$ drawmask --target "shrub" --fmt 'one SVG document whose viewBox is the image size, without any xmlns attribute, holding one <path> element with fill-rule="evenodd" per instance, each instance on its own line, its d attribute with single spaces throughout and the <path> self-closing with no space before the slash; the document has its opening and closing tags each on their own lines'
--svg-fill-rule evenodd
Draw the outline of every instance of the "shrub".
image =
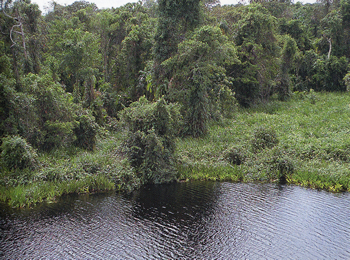
<svg viewBox="0 0 350 260">
<path fill-rule="evenodd" d="M 4 120 L 3 124 L 6 134 L 14 135 L 19 134 L 35 147 L 44 150 L 50 150 L 58 147 L 70 145 L 74 139 L 74 134 L 73 130 L 77 123 L 74 119 L 74 109 L 78 109 L 73 103 L 70 95 L 66 93 L 60 85 L 56 83 L 47 75 L 41 77 L 37 75 L 29 74 L 23 79 L 22 90 L 17 92 L 13 86 L 9 85 L 4 88 L 4 95 L 8 104 L 8 117 Z"/>
<path fill-rule="evenodd" d="M 22 170 L 26 168 L 33 169 L 38 165 L 36 159 L 37 155 L 34 149 L 28 144 L 26 140 L 19 136 L 10 136 L 2 139 L 1 151 L 1 160 L 4 167 L 10 170 L 15 170 L 17 169 Z"/>
<path fill-rule="evenodd" d="M 176 172 L 173 161 L 173 150 L 174 146 L 168 146 L 168 150 L 166 147 L 167 140 L 158 135 L 156 135 L 155 131 L 149 131 L 143 140 L 145 146 L 145 150 L 143 163 L 141 169 L 144 175 L 146 182 L 155 183 L 157 184 L 162 183 L 166 183 L 171 181 L 175 179 Z"/>
<path fill-rule="evenodd" d="M 126 192 L 131 192 L 141 186 L 141 183 L 140 178 L 138 178 L 133 170 L 133 168 L 127 165 L 123 165 L 123 167 L 119 169 L 118 170 L 117 175 L 114 180 L 117 188 L 118 190 Z"/>
<path fill-rule="evenodd" d="M 251 142 L 253 150 L 254 151 L 258 151 L 267 148 L 271 148 L 278 144 L 279 140 L 278 140 L 276 132 L 272 129 L 268 129 L 261 127 L 255 130 L 252 141 Z"/>
<path fill-rule="evenodd" d="M 283 183 L 286 182 L 286 175 L 288 174 L 292 174 L 294 171 L 294 164 L 289 158 L 285 157 L 280 159 L 279 159 L 277 163 L 277 168 L 279 172 L 279 181 Z"/>
<path fill-rule="evenodd" d="M 77 139 L 74 143 L 77 147 L 78 147 L 92 151 L 95 147 L 96 143 L 96 137 L 98 130 L 99 126 L 96 123 L 93 116 L 86 110 L 84 111 L 80 111 L 77 115 L 77 116 L 76 120 L 79 122 L 77 127 L 73 129 Z"/>
<path fill-rule="evenodd" d="M 145 97 L 141 97 L 138 101 L 131 104 L 129 108 L 124 109 L 120 114 L 120 118 L 129 131 L 124 144 L 126 153 L 130 164 L 135 170 L 138 177 L 145 183 L 161 183 L 171 181 L 175 179 L 176 173 L 173 161 L 173 156 L 175 149 L 174 134 L 177 123 L 176 112 L 173 106 L 167 105 L 163 99 L 153 103 L 148 102 Z"/>
<path fill-rule="evenodd" d="M 294 165 L 292 161 L 289 158 L 285 157 L 278 160 L 278 164 L 277 167 L 279 171 L 281 174 L 292 173 L 294 172 Z"/>
<path fill-rule="evenodd" d="M 229 150 L 225 152 L 224 157 L 228 162 L 234 165 L 239 165 L 243 164 L 246 156 L 245 155 L 242 149 L 237 147 L 234 147 Z"/>
</svg>

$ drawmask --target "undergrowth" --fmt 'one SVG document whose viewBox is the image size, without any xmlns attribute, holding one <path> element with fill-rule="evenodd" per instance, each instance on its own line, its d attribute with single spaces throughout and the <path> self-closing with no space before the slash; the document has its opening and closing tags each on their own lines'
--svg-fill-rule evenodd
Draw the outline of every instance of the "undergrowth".
<svg viewBox="0 0 350 260">
<path fill-rule="evenodd" d="M 211 125 L 208 136 L 199 139 L 187 138 L 177 140 L 177 149 L 179 178 L 185 180 L 222 180 L 252 182 L 284 182 L 319 189 L 323 189 L 333 192 L 350 191 L 350 137 L 349 133 L 350 111 L 350 95 L 346 93 L 313 93 L 296 93 L 289 102 L 272 101 L 268 104 L 262 104 L 249 109 L 241 109 L 235 113 L 235 118 Z"/>
<path fill-rule="evenodd" d="M 289 102 L 275 101 L 248 109 L 237 109 L 232 119 L 224 119 L 210 125 L 209 132 L 205 137 L 198 138 L 188 137 L 175 139 L 176 147 L 174 159 L 177 173 L 177 179 L 181 181 L 199 180 L 243 182 L 276 182 L 293 184 L 318 189 L 323 189 L 333 192 L 350 191 L 350 132 L 349 128 L 350 116 L 350 95 L 346 93 L 314 93 L 296 93 Z M 75 147 L 58 149 L 36 154 L 34 167 L 13 167 L 9 169 L 2 168 L 0 172 L 0 200 L 14 207 L 32 206 L 43 201 L 54 201 L 63 194 L 97 192 L 115 189 L 121 191 L 133 191 L 142 185 L 142 181 L 119 147 L 125 138 L 125 131 L 111 132 L 106 131 L 99 134 L 94 152 Z"/>
<path fill-rule="evenodd" d="M 118 151 L 122 133 L 112 134 L 107 133 L 104 137 L 100 137 L 98 141 L 94 152 L 88 151 L 73 147 L 69 149 L 59 149 L 39 154 L 37 160 L 39 165 L 36 170 L 26 169 L 20 171 L 16 170 L 3 170 L 0 174 L 0 201 L 6 202 L 13 207 L 28 207 L 44 201 L 54 201 L 59 197 L 65 194 L 98 192 L 117 189 L 123 191 L 129 191 L 133 190 L 141 185 L 134 177 L 134 173 L 126 160 L 123 159 Z"/>
</svg>

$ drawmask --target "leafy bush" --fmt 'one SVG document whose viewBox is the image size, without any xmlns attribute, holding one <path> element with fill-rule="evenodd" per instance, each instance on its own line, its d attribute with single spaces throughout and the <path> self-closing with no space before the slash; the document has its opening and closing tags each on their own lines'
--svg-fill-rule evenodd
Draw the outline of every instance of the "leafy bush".
<svg viewBox="0 0 350 260">
<path fill-rule="evenodd" d="M 76 120 L 78 121 L 78 125 L 75 129 L 74 127 L 74 132 L 77 138 L 74 143 L 77 146 L 81 148 L 86 149 L 91 151 L 94 150 L 96 143 L 96 137 L 98 130 L 99 126 L 96 123 L 93 116 L 89 113 L 90 112 L 86 110 L 78 113 Z"/>
<path fill-rule="evenodd" d="M 61 181 L 65 180 L 65 179 L 62 173 L 63 172 L 62 169 L 54 167 L 46 167 L 48 168 L 43 168 L 38 177 L 43 180 L 46 181 Z"/>
<path fill-rule="evenodd" d="M 1 151 L 1 160 L 4 167 L 10 170 L 15 170 L 17 169 L 22 170 L 26 168 L 33 169 L 38 165 L 36 159 L 37 155 L 34 149 L 28 144 L 26 140 L 19 136 L 10 136 L 2 139 Z"/>
<path fill-rule="evenodd" d="M 261 127 L 255 130 L 252 141 L 251 142 L 253 150 L 254 151 L 258 151 L 267 148 L 271 148 L 278 144 L 279 140 L 278 140 L 276 132 L 272 129 L 268 129 Z"/>
<path fill-rule="evenodd" d="M 304 56 L 300 61 L 300 65 L 298 71 L 299 76 L 297 80 L 295 90 L 303 91 L 313 89 L 316 91 L 345 91 L 347 88 L 347 83 L 345 79 L 347 73 L 348 63 L 346 57 L 340 57 L 332 56 L 328 59 L 326 56 L 320 57 L 313 51 L 307 51 Z"/>
<path fill-rule="evenodd" d="M 229 150 L 225 152 L 224 157 L 228 162 L 234 165 L 239 165 L 243 164 L 246 156 L 244 152 L 241 148 L 237 147 L 234 147 Z"/>
<path fill-rule="evenodd" d="M 114 180 L 115 183 L 118 190 L 126 192 L 131 192 L 141 186 L 141 183 L 140 178 L 138 178 L 133 170 L 133 168 L 127 165 L 121 165 L 124 166 L 117 170 L 117 175 Z"/>
<path fill-rule="evenodd" d="M 315 84 L 314 89 L 317 91 L 325 90 L 326 91 L 345 91 L 346 87 L 343 80 L 347 72 L 348 65 L 347 61 L 345 57 L 338 58 L 332 55 L 329 59 L 318 59 L 315 64 L 315 68 L 316 72 L 313 76 L 313 79 Z"/>
<path fill-rule="evenodd" d="M 277 164 L 277 168 L 280 174 L 281 175 L 290 174 L 294 172 L 294 165 L 292 161 L 292 160 L 287 157 L 286 157 L 279 159 Z"/>
<path fill-rule="evenodd" d="M 174 113 L 174 107 L 167 105 L 163 99 L 153 103 L 148 102 L 145 97 L 141 97 L 138 101 L 131 104 L 129 108 L 124 109 L 120 114 L 121 119 L 129 131 L 128 135 L 125 141 L 125 151 L 130 164 L 135 170 L 137 176 L 145 183 L 161 183 L 171 181 L 175 179 L 176 173 L 173 161 L 173 154 L 175 149 L 174 134 L 178 119 L 176 117 L 177 113 Z M 173 113 L 170 113 L 172 109 Z"/>
<path fill-rule="evenodd" d="M 232 78 L 226 76 L 226 67 L 234 64 L 239 63 L 235 47 L 233 43 L 229 41 L 228 37 L 224 35 L 219 27 L 214 27 L 205 25 L 194 31 L 191 37 L 181 42 L 178 46 L 177 53 L 162 63 L 164 70 L 169 76 L 167 91 L 161 90 L 166 96 L 167 100 L 177 101 L 183 105 L 183 111 L 184 119 L 186 123 L 182 131 L 183 135 L 189 135 L 195 137 L 199 137 L 208 133 L 208 123 L 213 119 L 217 119 L 221 109 L 225 109 L 230 101 L 235 101 L 231 88 L 232 86 Z"/>
<path fill-rule="evenodd" d="M 279 179 L 281 182 L 285 182 L 286 180 L 286 176 L 287 174 L 291 174 L 293 173 L 295 169 L 294 164 L 291 159 L 287 158 L 289 157 L 286 157 L 279 159 L 277 163 L 277 168 L 279 172 Z"/>
<path fill-rule="evenodd" d="M 17 91 L 13 87 L 8 86 L 4 89 L 5 97 L 9 104 L 8 108 L 9 112 L 8 118 L 3 123 L 5 133 L 14 135 L 19 134 L 28 140 L 34 147 L 48 151 L 63 146 L 67 147 L 73 144 L 84 149 L 93 150 L 96 142 L 96 136 L 98 128 L 94 118 L 88 110 L 83 110 L 79 104 L 74 104 L 72 96 L 64 91 L 62 87 L 54 82 L 49 76 L 40 77 L 29 73 L 24 79 L 21 93 Z"/>
<path fill-rule="evenodd" d="M 73 102 L 71 96 L 65 92 L 61 86 L 53 81 L 48 75 L 41 77 L 29 73 L 23 80 L 21 91 L 16 91 L 14 86 L 6 86 L 4 93 L 9 105 L 8 108 L 9 113 L 7 118 L 4 123 L 6 134 L 14 135 L 18 134 L 22 136 L 35 147 L 44 150 L 50 150 L 58 147 L 70 145 L 74 140 L 75 136 L 73 131 L 77 123 L 74 118 L 74 110 L 78 108 Z"/>
</svg>

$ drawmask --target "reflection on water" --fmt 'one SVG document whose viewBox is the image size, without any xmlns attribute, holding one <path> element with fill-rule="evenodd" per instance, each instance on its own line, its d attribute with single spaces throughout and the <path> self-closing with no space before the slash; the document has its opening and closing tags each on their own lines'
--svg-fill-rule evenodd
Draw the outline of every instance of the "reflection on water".
<svg viewBox="0 0 350 260">
<path fill-rule="evenodd" d="M 39 258 L 64 259 L 262 259 L 350 259 L 350 194 L 334 194 L 290 186 L 204 182 L 194 182 L 168 185 L 148 186 L 128 196 L 110 194 L 83 196 L 66 196 L 59 203 L 43 205 L 34 209 L 16 210 L 0 207 L 0 258 L 9 259 L 31 259 Z"/>
</svg>

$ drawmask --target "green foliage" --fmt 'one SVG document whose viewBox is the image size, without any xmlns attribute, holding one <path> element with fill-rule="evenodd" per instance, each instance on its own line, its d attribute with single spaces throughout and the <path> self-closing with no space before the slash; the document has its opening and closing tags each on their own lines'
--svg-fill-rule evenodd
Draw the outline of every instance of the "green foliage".
<svg viewBox="0 0 350 260">
<path fill-rule="evenodd" d="M 344 80 L 343 78 L 346 87 L 346 91 L 350 91 L 350 73 L 349 72 L 345 75 Z"/>
<path fill-rule="evenodd" d="M 73 130 L 76 125 L 73 111 L 74 107 L 71 99 L 63 90 L 61 86 L 53 82 L 49 76 L 40 77 L 29 73 L 24 79 L 23 84 L 23 92 L 17 92 L 10 88 L 7 88 L 7 94 L 11 105 L 10 114 L 6 124 L 12 124 L 12 132 L 21 134 L 24 137 L 33 145 L 44 150 L 49 150 L 56 147 L 64 146 L 70 143 L 74 140 L 74 135 Z"/>
<path fill-rule="evenodd" d="M 333 10 L 326 15 L 321 21 L 321 24 L 323 28 L 323 38 L 319 39 L 317 43 L 318 47 L 322 54 L 334 55 L 340 57 L 344 55 L 344 48 L 342 39 L 343 37 L 342 30 L 343 32 L 342 23 L 342 18 L 338 10 Z"/>
<path fill-rule="evenodd" d="M 86 194 L 96 192 L 100 192 L 104 191 L 113 190 L 115 186 L 109 179 L 104 176 L 100 175 L 96 175 L 94 176 L 88 176 L 79 180 L 66 181 L 60 182 L 44 182 L 40 184 L 33 184 L 25 186 L 21 185 L 5 189 L 1 186 L 0 189 L 2 196 L 0 196 L 0 201 L 7 202 L 11 207 L 20 208 L 28 207 L 33 206 L 44 201 L 53 202 L 59 197 L 65 194 L 70 194 L 74 193 L 79 194 Z"/>
<path fill-rule="evenodd" d="M 154 129 L 156 134 L 160 136 L 167 136 L 171 137 L 179 130 L 173 127 L 177 124 L 181 118 L 179 114 L 179 105 L 175 104 L 166 104 L 165 100 L 161 99 L 156 102 L 151 103 L 143 96 L 137 102 L 133 102 L 130 106 L 119 113 L 120 118 L 126 125 L 131 132 L 135 132 L 140 131 L 145 133 L 153 129 Z"/>
<path fill-rule="evenodd" d="M 142 89 L 138 88 L 138 83 L 140 76 L 140 72 L 146 67 L 146 63 L 151 57 L 151 50 L 153 43 L 153 34 L 152 22 L 154 21 L 149 20 L 147 16 L 143 16 L 140 25 L 134 25 L 130 28 L 128 33 L 124 39 L 121 44 L 121 50 L 118 58 L 118 62 L 119 66 L 117 68 L 116 73 L 118 76 L 120 88 L 127 91 L 129 96 L 131 100 L 135 101 L 141 96 L 145 94 L 146 88 Z"/>
<path fill-rule="evenodd" d="M 271 1 L 245 5 L 220 6 L 216 0 L 153 1 L 149 0 L 112 9 L 98 10 L 96 5 L 80 1 L 68 6 L 53 3 L 53 10 L 43 17 L 37 5 L 24 1 L 7 1 L 0 15 L 0 108 L 0 135 L 21 138 L 40 150 L 40 168 L 12 166 L 0 173 L 0 185 L 16 188 L 7 191 L 1 189 L 0 197 L 17 197 L 9 204 L 20 206 L 60 196 L 66 192 L 91 192 L 94 185 L 109 187 L 112 180 L 120 191 L 130 191 L 147 182 L 165 182 L 176 178 L 174 168 L 181 170 L 180 178 L 193 179 L 244 181 L 282 181 L 334 191 L 349 190 L 348 171 L 349 155 L 347 94 L 319 94 L 323 91 L 344 91 L 349 88 L 348 59 L 350 52 L 350 11 L 348 0 L 307 4 Z M 251 133 L 258 126 L 270 130 L 272 125 L 279 142 L 268 139 L 269 133 L 251 138 Z M 115 149 L 120 139 L 107 134 L 106 128 L 118 135 L 127 128 L 124 146 L 124 154 Z M 242 105 L 251 109 L 237 108 L 237 102 Z M 150 104 L 143 95 L 156 102 Z M 174 139 L 185 134 L 192 137 Z"/>
<path fill-rule="evenodd" d="M 305 24 L 299 19 L 293 19 L 288 21 L 287 19 L 283 18 L 282 18 L 280 22 L 279 29 L 281 33 L 282 34 L 286 34 L 293 38 L 296 42 L 298 49 L 299 49 L 304 52 L 308 50 L 312 47 L 310 38 L 307 32 L 307 29 Z"/>
<path fill-rule="evenodd" d="M 281 72 L 279 80 L 277 87 L 278 96 L 281 101 L 286 100 L 290 97 L 291 93 L 291 88 L 290 73 L 294 67 L 294 63 L 298 49 L 297 45 L 294 39 L 288 35 L 284 35 L 284 45 L 282 51 L 282 57 Z"/>
<path fill-rule="evenodd" d="M 178 166 L 180 178 L 198 180 L 232 180 L 237 176 L 243 176 L 234 181 L 285 182 L 313 188 L 324 189 L 335 192 L 349 190 L 349 145 L 350 141 L 348 136 L 349 106 L 350 101 L 348 93 L 320 93 L 313 93 L 317 102 L 311 105 L 307 93 L 303 99 L 292 99 L 287 102 L 272 101 L 282 105 L 275 113 L 268 114 L 265 107 L 259 108 L 241 109 L 235 115 L 234 120 L 226 120 L 223 125 L 211 124 L 208 134 L 205 138 L 184 138 L 177 141 Z M 258 126 L 269 129 L 273 126 L 275 133 L 278 137 L 279 142 L 270 142 L 273 147 L 269 149 L 261 149 L 252 153 L 248 147 L 253 144 L 251 134 Z M 233 159 L 238 154 L 244 155 L 244 163 L 237 165 L 229 162 L 229 153 L 234 150 Z"/>
<path fill-rule="evenodd" d="M 155 58 L 158 65 L 165 60 L 171 57 L 177 50 L 177 45 L 182 36 L 189 30 L 193 29 L 199 24 L 200 20 L 200 0 L 183 0 L 179 1 L 165 0 L 160 0 L 158 3 L 158 12 L 159 16 L 157 30 L 155 37 L 156 44 L 155 47 Z"/>
<path fill-rule="evenodd" d="M 98 51 L 99 50 L 98 45 L 99 44 L 97 36 L 92 33 L 83 30 L 79 28 L 76 29 L 70 28 L 59 33 L 52 33 L 54 37 L 53 36 L 52 43 L 53 49 L 52 51 L 54 56 L 58 61 L 59 65 L 59 71 L 61 75 L 61 79 L 67 87 L 67 91 L 73 92 L 74 84 L 78 84 L 81 88 L 80 92 L 84 94 L 84 88 L 80 84 L 80 80 L 91 77 L 91 72 L 96 73 L 96 70 L 101 61 L 101 56 Z M 56 27 L 51 28 L 61 31 L 65 28 L 58 22 Z"/>
<path fill-rule="evenodd" d="M 5 50 L 5 43 L 2 41 L 0 41 L 0 53 L 1 51 L 0 58 L 0 73 L 1 75 L 6 77 L 10 77 L 12 73 L 11 70 L 11 65 L 9 57 L 6 55 Z"/>
<path fill-rule="evenodd" d="M 172 76 L 167 88 L 166 95 L 167 99 L 174 101 L 181 102 L 184 106 L 184 117 L 187 129 L 183 133 L 195 136 L 205 135 L 207 131 L 207 125 L 210 119 L 213 119 L 220 108 L 226 105 L 225 103 L 229 98 L 232 102 L 231 110 L 234 105 L 234 100 L 230 94 L 232 83 L 230 78 L 226 76 L 225 66 L 229 66 L 238 62 L 237 57 L 236 50 L 233 44 L 229 42 L 227 37 L 223 35 L 219 27 L 203 26 L 195 31 L 191 39 L 183 41 L 179 44 L 177 54 L 162 63 L 162 65 Z M 224 91 L 228 95 L 223 95 Z"/>
<path fill-rule="evenodd" d="M 332 56 L 328 59 L 323 58 L 317 60 L 314 66 L 315 74 L 312 76 L 313 80 L 313 89 L 317 91 L 325 90 L 326 91 L 345 91 L 346 87 L 343 80 L 347 72 L 348 64 L 347 59 L 344 57 L 339 58 Z"/>
<path fill-rule="evenodd" d="M 284 43 L 282 51 L 282 73 L 288 73 L 292 66 L 294 61 L 295 61 L 296 55 L 298 51 L 298 48 L 296 42 L 293 38 L 288 35 L 287 35 L 285 36 L 284 37 Z"/>
<path fill-rule="evenodd" d="M 1 151 L 1 160 L 2 164 L 6 169 L 11 170 L 22 170 L 28 168 L 32 170 L 36 168 L 38 164 L 37 163 L 37 155 L 34 149 L 27 142 L 27 141 L 19 136 L 10 136 L 2 139 Z"/>
<path fill-rule="evenodd" d="M 174 180 L 176 174 L 173 161 L 173 155 L 175 147 L 174 138 L 175 128 L 174 130 L 175 123 L 178 119 L 173 117 L 177 113 L 169 113 L 169 107 L 162 98 L 153 104 L 149 102 L 142 96 L 138 101 L 131 104 L 129 108 L 124 109 L 120 114 L 120 117 L 129 130 L 128 136 L 125 142 L 125 150 L 131 167 L 135 168 L 136 174 L 144 183 L 159 183 L 168 182 Z"/>
<path fill-rule="evenodd" d="M 176 172 L 174 167 L 172 147 L 169 145 L 173 145 L 169 139 L 162 138 L 157 135 L 153 131 L 149 131 L 149 133 L 141 137 L 141 147 L 144 146 L 143 157 L 143 161 L 139 168 L 143 174 L 143 180 L 147 183 L 156 183 L 156 184 L 169 182 L 175 180 Z"/>
<path fill-rule="evenodd" d="M 76 119 L 78 123 L 78 126 L 74 128 L 74 132 L 76 136 L 76 140 L 75 140 L 74 144 L 78 147 L 92 151 L 95 147 L 96 143 L 96 136 L 99 128 L 95 121 L 95 118 L 90 114 L 88 110 L 83 111 L 77 113 Z"/>
<path fill-rule="evenodd" d="M 141 186 L 141 179 L 137 176 L 136 175 L 134 170 L 127 161 L 123 160 L 121 165 L 122 166 L 118 168 L 118 173 L 115 177 L 114 181 L 118 190 L 129 193 L 137 189 Z"/>
<path fill-rule="evenodd" d="M 316 91 L 346 91 L 346 86 L 344 82 L 344 78 L 346 75 L 348 66 L 348 62 L 346 58 L 342 57 L 330 56 L 329 60 L 326 56 L 319 57 L 315 52 L 311 50 L 305 53 L 300 62 L 298 66 L 298 72 L 299 76 L 297 79 L 295 90 L 308 90 L 313 89 Z"/>
<path fill-rule="evenodd" d="M 8 86 L 13 86 L 15 85 L 15 81 L 7 78 L 3 75 L 5 74 L 0 74 L 0 136 L 2 137 L 8 128 L 6 130 L 6 123 L 5 125 L 6 120 L 9 116 L 10 112 L 10 108 L 11 106 L 9 101 L 8 92 Z"/>
<path fill-rule="evenodd" d="M 238 55 L 242 63 L 229 67 L 228 72 L 234 77 L 234 90 L 239 104 L 246 107 L 255 103 L 257 99 L 267 100 L 272 93 L 273 87 L 273 82 L 278 72 L 278 57 L 279 51 L 276 38 L 276 29 L 277 25 L 276 20 L 261 4 L 252 4 L 242 8 L 239 21 L 235 25 L 235 41 L 237 45 Z"/>
<path fill-rule="evenodd" d="M 311 51 L 306 51 L 304 55 L 302 55 L 298 58 L 297 75 L 298 75 L 295 86 L 294 90 L 301 91 L 308 91 L 308 90 L 313 88 L 314 87 L 313 83 L 312 76 L 314 73 L 314 65 L 318 57 L 314 50 L 309 50 Z"/>
<path fill-rule="evenodd" d="M 185 134 L 190 135 L 197 137 L 206 135 L 208 130 L 209 108 L 209 101 L 207 97 L 207 91 L 206 87 L 203 83 L 204 78 L 200 71 L 193 71 L 193 84 L 195 85 L 190 94 L 189 101 L 189 105 L 188 103 L 189 109 L 185 118 L 187 125 L 187 129 L 185 129 Z"/>
<path fill-rule="evenodd" d="M 279 172 L 279 180 L 281 183 L 286 182 L 287 175 L 290 175 L 294 173 L 295 169 L 295 167 L 293 161 L 289 158 L 288 157 L 284 157 L 284 158 L 279 159 L 277 163 L 277 168 Z"/>
<path fill-rule="evenodd" d="M 348 0 L 341 0 L 340 3 L 341 6 L 340 11 L 341 9 L 342 20 L 345 26 L 349 27 L 350 23 L 350 1 Z"/>
<path fill-rule="evenodd" d="M 188 181 L 189 180 L 217 181 L 227 181 L 236 182 L 245 181 L 245 177 L 244 174 L 239 167 L 233 167 L 230 165 L 221 165 L 217 166 L 209 165 L 197 165 L 184 167 L 180 165 L 177 168 L 179 172 L 179 179 Z"/>
<path fill-rule="evenodd" d="M 101 98 L 103 102 L 103 107 L 105 110 L 108 116 L 115 118 L 118 118 L 118 112 L 122 110 L 129 104 L 127 95 L 119 94 L 115 91 L 106 91 Z"/>
<path fill-rule="evenodd" d="M 94 118 L 88 110 L 84 111 L 80 106 L 73 103 L 72 97 L 64 92 L 61 86 L 53 82 L 51 78 L 47 76 L 41 77 L 31 74 L 24 79 L 23 92 L 17 92 L 11 87 L 5 88 L 6 96 L 9 101 L 9 117 L 4 121 L 5 128 L 11 126 L 7 131 L 11 134 L 20 134 L 27 139 L 33 145 L 43 150 L 50 150 L 58 147 L 71 145 L 73 142 L 78 146 L 92 151 L 96 142 L 96 136 L 98 128 Z"/>
<path fill-rule="evenodd" d="M 251 142 L 253 150 L 254 151 L 259 151 L 266 148 L 271 148 L 278 144 L 279 142 L 276 132 L 272 129 L 268 129 L 263 127 L 258 127 L 254 132 L 253 138 Z"/>
<path fill-rule="evenodd" d="M 232 148 L 231 148 L 225 152 L 224 153 L 224 158 L 230 163 L 234 165 L 239 165 L 243 164 L 246 158 L 246 155 L 244 149 L 240 147 L 234 147 Z"/>
</svg>

